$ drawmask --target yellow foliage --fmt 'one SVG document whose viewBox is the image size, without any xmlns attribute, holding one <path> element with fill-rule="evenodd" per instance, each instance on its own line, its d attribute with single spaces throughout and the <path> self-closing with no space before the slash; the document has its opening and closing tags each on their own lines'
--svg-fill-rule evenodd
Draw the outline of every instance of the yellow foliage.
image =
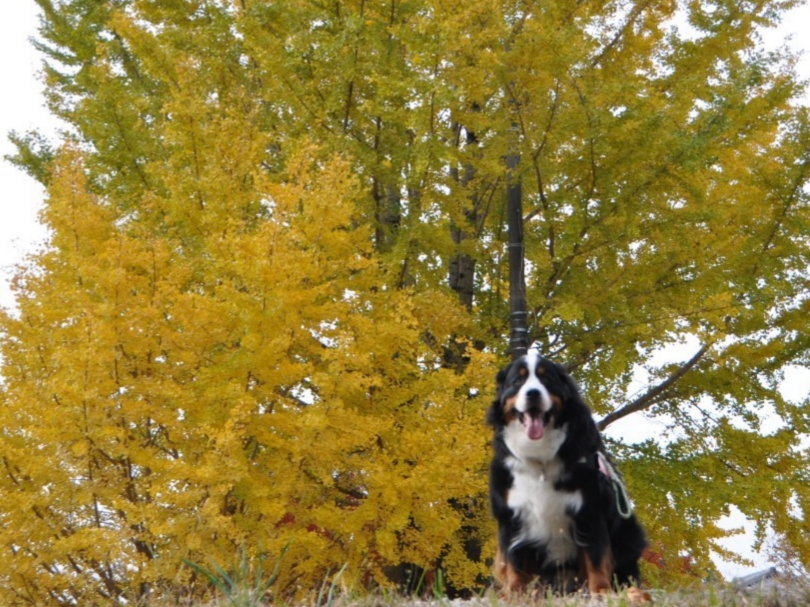
<svg viewBox="0 0 810 607">
<path fill-rule="evenodd" d="M 4 500 L 22 492 L 33 505 L 6 513 L 5 545 L 25 545 L 8 583 L 22 593 L 32 566 L 43 589 L 94 585 L 80 574 L 103 565 L 111 597 L 126 585 L 170 583 L 182 559 L 226 561 L 241 543 L 276 554 L 290 542 L 280 586 L 316 584 L 335 563 L 347 562 L 356 581 L 372 576 L 385 583 L 384 569 L 405 560 L 428 565 L 454 544 L 465 515 L 454 503 L 481 499 L 487 445 L 481 429 L 487 384 L 494 371 L 492 357 L 476 353 L 466 373 L 425 369 L 423 362 L 441 357 L 441 347 L 425 344 L 425 328 L 437 322 L 435 335 L 443 340 L 467 319 L 454 301 L 407 292 L 384 294 L 374 290 L 385 281 L 373 259 L 370 232 L 356 225 L 358 183 L 347 163 L 307 145 L 290 162 L 287 182 L 265 183 L 258 195 L 269 207 L 263 222 L 208 233 L 189 228 L 196 242 L 185 241 L 185 230 L 161 227 L 163 217 L 145 214 L 115 222 L 113 208 L 91 193 L 81 152 L 67 147 L 54 169 L 46 217 L 56 236 L 19 293 L 19 316 L 6 318 L 5 441 L 17 447 L 4 450 L 10 473 L 2 488 Z M 451 572 L 462 584 L 471 584 L 482 568 L 461 564 Z M 150 204 L 168 211 L 174 199 L 152 199 Z"/>
</svg>

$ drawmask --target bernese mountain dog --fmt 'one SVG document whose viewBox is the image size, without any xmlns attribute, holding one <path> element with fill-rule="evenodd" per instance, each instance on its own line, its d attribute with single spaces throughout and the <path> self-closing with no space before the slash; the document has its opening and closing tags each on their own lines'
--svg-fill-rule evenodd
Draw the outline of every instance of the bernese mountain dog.
<svg viewBox="0 0 810 607">
<path fill-rule="evenodd" d="M 495 578 L 504 593 L 520 592 L 536 581 L 541 588 L 568 594 L 586 585 L 592 595 L 639 583 L 638 561 L 647 544 L 643 530 L 633 513 L 621 477 L 606 450 L 590 410 L 583 400 L 575 382 L 561 366 L 531 351 L 501 370 L 497 376 L 497 396 L 488 411 L 487 421 L 494 429 L 494 453 L 490 468 L 490 496 L 492 512 L 498 523 L 498 551 L 495 564 Z"/>
</svg>

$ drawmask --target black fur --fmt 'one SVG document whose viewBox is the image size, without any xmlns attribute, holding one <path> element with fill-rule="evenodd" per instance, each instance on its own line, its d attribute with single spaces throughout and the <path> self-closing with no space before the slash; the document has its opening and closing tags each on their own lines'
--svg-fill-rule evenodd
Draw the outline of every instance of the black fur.
<svg viewBox="0 0 810 607">
<path fill-rule="evenodd" d="M 574 381 L 561 366 L 534 354 L 514 362 L 497 374 L 497 396 L 487 414 L 487 423 L 494 428 L 493 455 L 490 468 L 489 488 L 492 513 L 498 523 L 498 539 L 500 563 L 496 563 L 496 576 L 509 591 L 522 589 L 533 578 L 558 591 L 569 592 L 588 581 L 592 592 L 597 586 L 589 578 L 585 558 L 604 571 L 614 587 L 631 585 L 639 582 L 638 561 L 646 545 L 645 534 L 635 516 L 621 517 L 617 500 L 625 498 L 599 464 L 599 454 L 615 470 L 615 466 L 608 456 L 590 410 L 584 402 Z M 520 510 L 514 510 L 508 502 L 515 478 L 516 460 L 529 461 L 532 470 L 554 470 L 552 477 L 543 475 L 542 490 L 582 495 L 581 508 L 570 507 L 564 513 L 569 526 L 565 531 L 574 542 L 576 554 L 566 557 L 566 562 L 551 562 L 548 557 L 548 543 L 521 540 L 529 525 Z M 504 433 L 511 422 L 510 436 L 515 437 L 524 415 L 542 416 L 547 438 L 552 429 L 562 442 L 548 461 L 532 460 L 526 453 L 513 453 L 507 445 Z M 531 388 L 538 380 L 555 402 L 553 407 L 542 410 Z M 529 380 L 523 403 L 528 413 L 507 407 Z M 564 500 L 565 496 L 556 495 L 551 500 Z"/>
</svg>

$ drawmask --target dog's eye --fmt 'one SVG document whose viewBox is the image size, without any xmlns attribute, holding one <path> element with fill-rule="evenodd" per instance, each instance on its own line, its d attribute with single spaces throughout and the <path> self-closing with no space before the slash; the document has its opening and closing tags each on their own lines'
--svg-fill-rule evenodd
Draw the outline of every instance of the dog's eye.
<svg viewBox="0 0 810 607">
<path fill-rule="evenodd" d="M 518 376 L 514 378 L 512 383 L 515 385 L 518 385 L 523 383 L 525 378 L 522 376 Z"/>
</svg>

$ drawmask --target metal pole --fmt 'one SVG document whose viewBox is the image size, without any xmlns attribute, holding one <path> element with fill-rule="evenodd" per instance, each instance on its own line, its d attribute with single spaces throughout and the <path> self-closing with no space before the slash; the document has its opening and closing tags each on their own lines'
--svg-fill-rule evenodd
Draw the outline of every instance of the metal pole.
<svg viewBox="0 0 810 607">
<path fill-rule="evenodd" d="M 524 267 L 524 246 L 522 218 L 522 191 L 520 178 L 515 175 L 520 158 L 517 148 L 517 142 L 513 141 L 512 149 L 506 158 L 507 174 L 507 210 L 508 232 L 508 249 L 510 296 L 510 350 L 513 361 L 526 354 L 529 346 L 528 338 Z M 513 125 L 513 132 L 517 130 Z M 513 136 L 517 138 L 516 131 Z"/>
</svg>

